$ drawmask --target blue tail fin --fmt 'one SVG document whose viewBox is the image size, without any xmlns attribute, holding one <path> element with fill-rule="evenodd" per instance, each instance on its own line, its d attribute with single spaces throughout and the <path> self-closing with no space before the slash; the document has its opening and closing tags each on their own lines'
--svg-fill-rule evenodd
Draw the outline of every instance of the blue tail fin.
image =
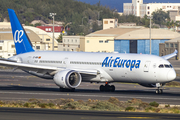
<svg viewBox="0 0 180 120">
<path fill-rule="evenodd" d="M 25 52 L 30 52 L 34 51 L 34 48 L 33 50 L 32 45 L 26 33 L 19 20 L 17 17 L 16 12 L 15 14 L 14 10 L 10 9 L 8 9 L 9 16 L 11 24 L 12 31 L 13 35 L 14 42 L 16 50 L 16 54 L 27 53 Z"/>
</svg>

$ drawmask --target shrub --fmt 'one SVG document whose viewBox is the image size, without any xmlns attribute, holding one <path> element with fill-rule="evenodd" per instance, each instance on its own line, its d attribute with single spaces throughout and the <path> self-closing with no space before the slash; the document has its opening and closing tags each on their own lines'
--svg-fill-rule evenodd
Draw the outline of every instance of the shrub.
<svg viewBox="0 0 180 120">
<path fill-rule="evenodd" d="M 139 104 L 140 109 L 141 108 L 145 108 L 150 106 L 149 105 L 148 103 L 143 103 L 145 102 Z"/>
<path fill-rule="evenodd" d="M 27 104 L 26 102 L 23 106 L 28 108 L 32 105 L 31 104 L 27 102 Z"/>
<path fill-rule="evenodd" d="M 109 102 L 115 104 L 119 103 L 119 100 L 118 99 L 114 97 L 110 97 L 108 101 Z"/>
<path fill-rule="evenodd" d="M 166 108 L 170 107 L 169 103 L 168 105 L 165 105 Z"/>
<path fill-rule="evenodd" d="M 43 108 L 47 108 L 48 104 L 47 106 L 47 103 L 41 103 L 40 102 L 39 107 Z"/>
<path fill-rule="evenodd" d="M 119 110 L 119 107 L 118 106 L 111 103 L 107 101 L 98 101 L 96 104 L 91 107 L 91 110 L 108 110 L 115 111 Z"/>
<path fill-rule="evenodd" d="M 154 101 L 154 102 L 149 103 L 149 105 L 154 107 L 158 107 L 160 105 L 158 103 Z"/>
<path fill-rule="evenodd" d="M 128 107 L 124 110 L 127 111 L 135 111 L 135 108 L 133 107 Z"/>
</svg>

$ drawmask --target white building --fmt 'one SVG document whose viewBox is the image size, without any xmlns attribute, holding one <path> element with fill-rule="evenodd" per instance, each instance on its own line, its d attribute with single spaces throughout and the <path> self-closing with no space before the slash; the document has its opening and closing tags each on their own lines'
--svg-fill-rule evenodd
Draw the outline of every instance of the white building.
<svg viewBox="0 0 180 120">
<path fill-rule="evenodd" d="M 58 44 L 58 50 L 61 51 L 79 51 L 80 45 L 80 41 L 82 41 L 86 38 L 83 36 L 66 36 L 64 35 L 62 39 L 63 39 L 62 42 L 63 43 Z"/>
<path fill-rule="evenodd" d="M 104 29 L 117 28 L 118 26 L 118 19 L 103 19 L 103 31 Z"/>
<path fill-rule="evenodd" d="M 124 15 L 128 15 L 132 14 L 136 16 L 143 17 L 144 17 L 145 13 L 148 17 L 149 16 L 155 11 L 159 9 L 162 9 L 164 11 L 178 11 L 178 7 L 180 7 L 180 3 L 149 3 L 145 4 L 144 5 L 143 0 L 132 0 L 132 3 L 124 3 L 124 8 L 123 8 L 124 10 L 123 11 Z"/>
</svg>

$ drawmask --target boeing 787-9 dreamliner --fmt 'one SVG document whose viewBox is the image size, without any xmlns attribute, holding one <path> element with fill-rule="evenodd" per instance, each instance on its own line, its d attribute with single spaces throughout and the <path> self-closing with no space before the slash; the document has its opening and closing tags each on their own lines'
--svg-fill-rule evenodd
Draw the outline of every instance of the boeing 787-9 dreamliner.
<svg viewBox="0 0 180 120">
<path fill-rule="evenodd" d="M 177 55 L 177 51 L 171 54 L 161 57 L 153 55 L 143 54 L 136 54 L 114 53 L 99 53 L 77 52 L 53 51 L 38 51 L 34 50 L 30 41 L 25 31 L 19 21 L 16 14 L 13 9 L 8 9 L 9 16 L 11 24 L 12 32 L 17 55 L 13 56 L 6 60 L 0 60 L 0 65 L 13 67 L 16 69 L 20 69 L 30 74 L 46 79 L 50 79 L 54 81 L 57 86 L 59 86 L 61 91 L 70 90 L 68 91 L 73 91 L 83 82 L 89 82 L 106 83 L 100 86 L 100 91 L 115 91 L 115 85 L 109 85 L 109 83 L 118 82 L 137 83 L 143 86 L 148 87 L 156 87 L 156 93 L 161 93 L 163 92 L 161 88 L 166 83 L 171 81 L 176 78 L 176 73 L 171 64 L 166 60 Z"/>
</svg>

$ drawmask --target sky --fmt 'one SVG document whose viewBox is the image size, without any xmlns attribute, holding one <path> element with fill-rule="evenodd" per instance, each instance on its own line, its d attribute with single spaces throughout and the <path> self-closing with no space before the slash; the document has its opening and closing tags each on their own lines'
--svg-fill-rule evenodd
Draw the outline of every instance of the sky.
<svg viewBox="0 0 180 120">
<path fill-rule="evenodd" d="M 117 9 L 119 13 L 120 12 L 123 12 L 123 3 L 132 3 L 132 0 L 77 0 L 78 1 L 85 2 L 86 3 L 93 4 L 91 5 L 98 3 L 100 1 L 101 3 L 101 5 L 109 7 L 112 9 Z M 153 3 L 151 2 L 156 3 L 154 2 L 159 3 L 159 2 L 162 3 L 169 3 L 167 2 L 172 3 L 180 3 L 180 0 L 143 0 L 144 3 Z"/>
</svg>

